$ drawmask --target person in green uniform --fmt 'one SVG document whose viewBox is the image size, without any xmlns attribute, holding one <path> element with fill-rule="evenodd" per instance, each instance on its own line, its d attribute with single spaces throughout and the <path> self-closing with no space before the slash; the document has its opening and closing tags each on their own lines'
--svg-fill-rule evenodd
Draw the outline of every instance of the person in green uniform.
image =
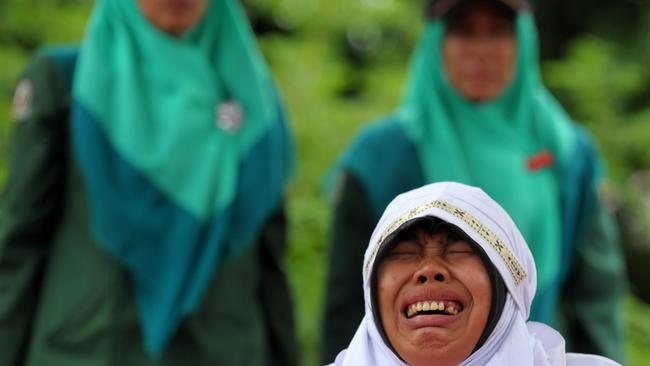
<svg viewBox="0 0 650 366">
<path fill-rule="evenodd" d="M 293 168 L 293 144 L 281 103 L 243 12 L 236 0 L 139 1 L 98 0 L 80 48 L 39 50 L 30 62 L 16 92 L 8 177 L 0 203 L 0 365 L 76 366 L 111 365 L 298 365 L 299 359 L 290 294 L 284 268 L 286 225 L 283 203 L 286 184 Z"/>
<path fill-rule="evenodd" d="M 400 193 L 431 182 L 455 181 L 480 187 L 498 202 L 511 215 L 530 246 L 538 268 L 537 293 L 531 311 L 531 319 L 549 324 L 563 333 L 569 351 L 600 354 L 624 363 L 624 324 L 622 302 L 625 290 L 625 271 L 615 225 L 610 214 L 600 201 L 598 190 L 603 177 L 601 160 L 588 133 L 575 124 L 542 84 L 538 62 L 537 34 L 529 4 L 519 0 L 441 0 L 430 3 L 428 23 L 413 58 L 405 94 L 400 106 L 393 114 L 364 128 L 334 168 L 330 181 L 333 210 L 322 339 L 323 363 L 332 362 L 337 352 L 349 343 L 364 313 L 360 268 L 365 248 L 383 207 Z"/>
</svg>

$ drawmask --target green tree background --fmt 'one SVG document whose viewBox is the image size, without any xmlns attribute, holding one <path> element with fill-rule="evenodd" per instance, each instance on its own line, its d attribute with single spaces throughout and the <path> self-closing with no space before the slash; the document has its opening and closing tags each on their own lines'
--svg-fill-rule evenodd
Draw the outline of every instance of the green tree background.
<svg viewBox="0 0 650 366">
<path fill-rule="evenodd" d="M 296 138 L 299 157 L 298 172 L 289 192 L 290 246 L 287 258 L 296 305 L 299 330 L 305 365 L 316 365 L 323 289 L 329 209 L 321 188 L 323 177 L 361 124 L 390 112 L 398 102 L 410 53 L 424 24 L 422 0 L 244 0 L 245 5 L 287 106 Z M 638 298 L 650 299 L 649 295 L 633 285 L 643 283 L 645 267 L 649 265 L 650 180 L 637 172 L 650 169 L 650 46 L 650 6 L 648 1 L 602 0 L 597 5 L 591 0 L 536 2 L 541 35 L 544 79 L 573 117 L 589 128 L 595 135 L 607 160 L 615 201 L 625 207 L 622 216 L 628 224 L 624 240 L 634 280 L 626 307 L 629 330 L 629 365 L 645 365 L 650 357 L 650 307 Z M 0 9 L 0 183 L 6 175 L 6 155 L 11 127 L 11 99 L 21 71 L 34 49 L 45 44 L 74 44 L 79 42 L 92 6 L 91 0 L 1 0 Z"/>
</svg>

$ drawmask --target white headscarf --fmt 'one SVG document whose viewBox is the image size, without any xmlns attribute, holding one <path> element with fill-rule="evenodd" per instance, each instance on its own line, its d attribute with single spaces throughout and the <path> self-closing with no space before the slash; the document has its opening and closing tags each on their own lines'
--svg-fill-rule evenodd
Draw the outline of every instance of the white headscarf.
<svg viewBox="0 0 650 366">
<path fill-rule="evenodd" d="M 560 334 L 544 324 L 527 321 L 536 288 L 536 269 L 532 255 L 523 237 L 508 214 L 493 200 L 480 189 L 457 183 L 446 182 L 431 184 L 400 195 L 389 204 L 374 231 L 364 257 L 363 278 L 365 305 L 365 316 L 353 338 L 349 347 L 338 355 L 334 365 L 356 366 L 363 365 L 383 366 L 406 365 L 384 341 L 374 320 L 371 296 L 371 277 L 377 255 L 387 238 L 405 223 L 417 218 L 432 216 L 454 225 L 463 231 L 481 247 L 502 278 L 507 290 L 506 300 L 499 321 L 483 345 L 469 356 L 461 365 L 571 366 L 588 365 L 620 365 L 615 362 L 599 356 L 565 353 L 565 341 Z M 431 360 L 433 366 L 436 360 Z"/>
</svg>

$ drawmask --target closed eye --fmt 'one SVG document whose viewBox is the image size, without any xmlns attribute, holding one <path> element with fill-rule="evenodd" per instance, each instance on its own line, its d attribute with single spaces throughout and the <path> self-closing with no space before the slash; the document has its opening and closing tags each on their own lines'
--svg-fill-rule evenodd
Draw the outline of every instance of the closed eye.
<svg viewBox="0 0 650 366">
<path fill-rule="evenodd" d="M 455 242 L 447 244 L 447 246 L 445 252 L 447 254 L 476 254 L 475 250 L 473 248 L 470 244 L 465 241 L 455 241 Z"/>
<path fill-rule="evenodd" d="M 413 241 L 408 240 L 402 241 L 395 245 L 395 246 L 388 254 L 388 256 L 393 257 L 403 257 L 412 256 L 420 254 L 421 250 L 421 246 L 417 243 Z"/>
</svg>

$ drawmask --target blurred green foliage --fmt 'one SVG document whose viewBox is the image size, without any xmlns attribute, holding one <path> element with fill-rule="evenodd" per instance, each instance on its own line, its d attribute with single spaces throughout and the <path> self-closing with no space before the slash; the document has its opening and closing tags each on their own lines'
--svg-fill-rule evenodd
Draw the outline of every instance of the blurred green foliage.
<svg viewBox="0 0 650 366">
<path fill-rule="evenodd" d="M 288 262 L 295 301 L 305 365 L 316 365 L 323 289 L 329 209 L 322 194 L 321 183 L 327 170 L 363 123 L 390 112 L 399 100 L 409 58 L 424 23 L 423 1 L 375 0 L 243 0 L 291 117 L 299 155 L 298 171 L 289 193 L 290 243 Z M 635 204 L 641 201 L 638 192 L 627 188 L 626 179 L 633 171 L 650 168 L 650 78 L 647 67 L 650 56 L 647 45 L 650 38 L 650 12 L 647 7 L 641 17 L 649 21 L 627 33 L 627 41 L 621 44 L 621 30 L 611 26 L 612 37 L 607 38 L 607 26 L 599 26 L 600 37 L 586 35 L 571 40 L 548 37 L 549 42 L 562 42 L 550 47 L 552 55 L 564 54 L 563 58 L 546 62 L 543 68 L 545 80 L 572 117 L 592 131 L 602 147 L 615 187 L 622 192 L 623 200 Z M 5 156 L 9 139 L 11 98 L 21 70 L 32 51 L 42 44 L 79 42 L 92 4 L 91 0 L 1 0 L 0 5 L 0 162 L 0 183 L 6 173 Z M 629 365 L 644 365 L 650 357 L 650 307 L 630 296 L 627 307 L 630 330 Z M 545 14 L 561 5 L 556 1 L 537 2 Z M 617 6 L 609 0 L 607 10 Z M 590 24 L 581 20 L 583 29 Z"/>
<path fill-rule="evenodd" d="M 603 39 L 592 37 L 585 37 L 574 42 L 570 47 L 567 59 L 560 61 L 548 61 L 544 67 L 546 84 L 554 90 L 557 96 L 567 108 L 571 116 L 588 127 L 600 140 L 611 169 L 611 175 L 618 180 L 624 179 L 634 170 L 650 167 L 650 150 L 648 145 L 650 139 L 650 104 L 635 106 L 635 100 L 647 95 L 650 78 L 647 68 L 629 59 L 619 57 L 614 46 Z"/>
</svg>

